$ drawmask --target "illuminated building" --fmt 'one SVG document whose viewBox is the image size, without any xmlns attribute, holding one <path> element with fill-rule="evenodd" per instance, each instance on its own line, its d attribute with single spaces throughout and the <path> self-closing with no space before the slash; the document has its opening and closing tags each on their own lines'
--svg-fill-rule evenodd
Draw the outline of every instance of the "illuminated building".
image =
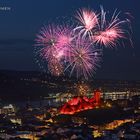
<svg viewBox="0 0 140 140">
<path fill-rule="evenodd" d="M 126 92 L 107 92 L 103 94 L 103 98 L 106 100 L 111 99 L 111 100 L 124 99 L 129 99 L 129 94 Z"/>
<path fill-rule="evenodd" d="M 16 110 L 12 104 L 7 105 L 9 106 L 5 106 L 0 110 L 0 114 L 4 114 L 11 115 L 16 112 Z"/>
<path fill-rule="evenodd" d="M 60 114 L 73 114 L 77 112 L 80 112 L 81 111 L 95 108 L 100 105 L 100 91 L 96 91 L 98 90 L 94 91 L 94 96 L 91 98 L 89 98 L 85 96 L 75 97 L 70 100 L 66 103 L 64 104 L 60 110 Z"/>
<path fill-rule="evenodd" d="M 10 120 L 12 123 L 21 125 L 22 123 L 21 119 L 14 117 L 12 118 L 10 118 Z"/>
</svg>

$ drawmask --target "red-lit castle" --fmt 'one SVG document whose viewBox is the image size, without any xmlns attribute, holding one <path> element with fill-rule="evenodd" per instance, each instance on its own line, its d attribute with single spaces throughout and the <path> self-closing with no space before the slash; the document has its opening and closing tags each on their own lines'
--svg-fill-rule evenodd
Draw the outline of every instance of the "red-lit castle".
<svg viewBox="0 0 140 140">
<path fill-rule="evenodd" d="M 62 106 L 60 110 L 60 114 L 73 114 L 77 112 L 79 112 L 85 110 L 92 109 L 100 105 L 100 96 L 101 92 L 97 90 L 93 92 L 95 93 L 94 94 L 92 98 L 89 98 L 85 96 L 78 97 L 74 97 L 74 98 L 70 100 Z"/>
</svg>

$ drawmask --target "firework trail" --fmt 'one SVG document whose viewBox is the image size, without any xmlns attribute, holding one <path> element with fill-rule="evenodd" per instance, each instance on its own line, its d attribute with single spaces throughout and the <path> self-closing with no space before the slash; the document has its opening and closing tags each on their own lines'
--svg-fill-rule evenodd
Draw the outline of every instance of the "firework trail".
<svg viewBox="0 0 140 140">
<path fill-rule="evenodd" d="M 49 70 L 52 75 L 59 76 L 63 73 L 63 65 L 57 60 L 59 59 L 56 59 L 55 57 L 53 58 L 49 61 L 48 66 Z"/>
</svg>

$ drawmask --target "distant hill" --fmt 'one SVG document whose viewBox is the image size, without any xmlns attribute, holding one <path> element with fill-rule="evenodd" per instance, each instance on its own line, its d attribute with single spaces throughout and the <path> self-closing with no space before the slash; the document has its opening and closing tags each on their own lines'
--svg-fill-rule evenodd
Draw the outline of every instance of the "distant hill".
<svg viewBox="0 0 140 140">
<path fill-rule="evenodd" d="M 71 78 L 63 76 L 58 77 L 52 76 L 49 74 L 36 71 L 16 71 L 4 70 L 0 70 L 0 98 L 6 100 L 17 100 L 26 99 L 27 97 L 36 98 L 40 97 L 41 96 L 47 96 L 50 94 L 52 94 L 60 92 L 66 92 L 68 91 L 73 93 L 74 91 L 74 84 L 78 83 L 78 80 L 75 78 Z M 135 90 L 139 90 L 140 92 L 140 81 L 131 81 L 121 80 L 101 79 L 93 79 L 95 80 L 90 80 L 86 83 L 91 87 L 94 89 L 100 88 L 104 91 L 120 91 Z"/>
</svg>

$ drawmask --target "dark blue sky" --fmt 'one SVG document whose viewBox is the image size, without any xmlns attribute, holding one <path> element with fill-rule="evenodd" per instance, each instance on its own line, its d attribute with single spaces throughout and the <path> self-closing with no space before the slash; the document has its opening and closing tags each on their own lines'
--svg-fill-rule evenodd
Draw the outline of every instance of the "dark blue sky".
<svg viewBox="0 0 140 140">
<path fill-rule="evenodd" d="M 101 64 L 101 68 L 98 69 L 95 77 L 100 78 L 126 79 L 140 79 L 140 42 L 139 38 L 140 34 L 140 13 L 139 0 L 0 0 L 0 7 L 9 7 L 12 9 L 6 11 L 4 10 L 0 10 L 0 69 L 17 70 L 38 70 L 38 65 L 34 62 L 33 45 L 33 41 L 35 38 L 36 33 L 37 33 L 41 26 L 55 20 L 56 22 L 57 17 L 66 17 L 67 19 L 72 16 L 77 9 L 84 7 L 89 7 L 94 9 L 99 12 L 100 8 L 100 5 L 103 5 L 104 9 L 110 11 L 111 14 L 116 8 L 124 13 L 127 12 L 131 13 L 135 19 L 132 18 L 133 38 L 134 48 L 130 47 L 129 45 L 125 47 L 119 47 L 115 50 L 106 49 L 104 52 L 103 60 Z"/>
</svg>

